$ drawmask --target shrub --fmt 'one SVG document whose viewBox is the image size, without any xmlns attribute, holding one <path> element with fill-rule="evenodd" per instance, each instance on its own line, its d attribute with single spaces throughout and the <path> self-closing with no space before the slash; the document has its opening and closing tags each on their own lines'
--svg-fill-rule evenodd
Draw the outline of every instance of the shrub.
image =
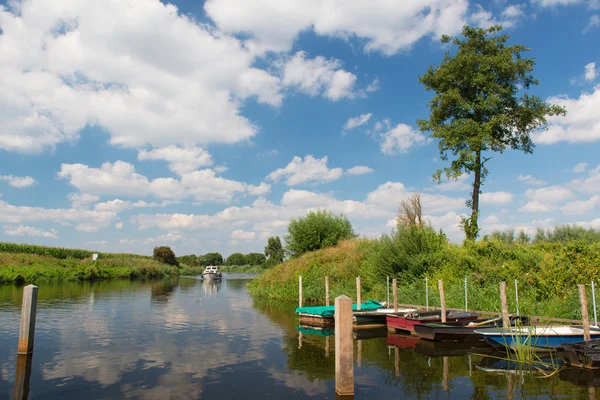
<svg viewBox="0 0 600 400">
<path fill-rule="evenodd" d="M 262 265 L 266 262 L 266 258 L 264 254 L 258 253 L 250 253 L 245 256 L 245 259 L 246 263 L 252 266 Z"/>
<path fill-rule="evenodd" d="M 211 265 L 218 266 L 223 265 L 224 260 L 221 254 L 217 252 L 212 252 L 199 257 L 201 267 L 202 266 L 206 266 Z"/>
<path fill-rule="evenodd" d="M 284 252 L 282 244 L 279 236 L 272 236 L 268 238 L 267 247 L 266 245 L 264 252 L 265 256 L 269 259 L 266 261 L 267 266 L 271 267 L 280 263 L 283 262 L 284 256 Z"/>
<path fill-rule="evenodd" d="M 227 259 L 225 263 L 226 265 L 231 266 L 235 265 L 236 266 L 246 265 L 247 264 L 245 258 L 245 256 L 241 253 L 232 253 Z"/>
<path fill-rule="evenodd" d="M 187 255 L 179 257 L 177 257 L 177 261 L 180 263 L 190 266 L 200 266 L 199 260 L 196 256 L 192 254 L 193 255 Z"/>
<path fill-rule="evenodd" d="M 155 247 L 153 253 L 153 258 L 159 262 L 170 265 L 179 266 L 179 263 L 176 258 L 175 254 L 170 247 L 166 246 L 162 246 L 158 247 Z"/>
<path fill-rule="evenodd" d="M 337 245 L 340 240 L 355 238 L 356 236 L 352 229 L 352 225 L 345 215 L 333 215 L 330 211 L 324 210 L 311 211 L 304 217 L 297 219 L 293 218 L 288 225 L 288 233 L 285 238 L 287 246 L 287 250 L 292 257 L 297 257 L 307 252 L 318 250 L 323 248 Z"/>
</svg>

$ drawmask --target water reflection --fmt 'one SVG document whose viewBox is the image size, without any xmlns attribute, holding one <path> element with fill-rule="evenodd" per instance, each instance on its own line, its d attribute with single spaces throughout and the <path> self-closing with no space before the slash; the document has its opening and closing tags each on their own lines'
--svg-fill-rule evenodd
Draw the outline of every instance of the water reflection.
<svg viewBox="0 0 600 400">
<path fill-rule="evenodd" d="M 168 398 L 245 399 L 281 398 L 292 399 L 334 399 L 335 347 L 334 337 L 299 328 L 293 312 L 295 304 L 250 298 L 246 288 L 248 281 L 229 274 L 222 282 L 208 284 L 193 278 L 148 282 L 120 281 L 40 286 L 35 352 L 29 366 L 16 356 L 21 288 L 0 286 L 0 398 L 27 398 L 27 375 L 30 374 L 29 399 L 127 398 L 158 399 Z M 594 386 L 600 386 L 600 375 L 594 372 L 570 368 L 548 377 L 514 373 L 509 362 L 503 368 L 483 356 L 485 349 L 481 343 L 452 345 L 420 341 L 414 337 L 383 332 L 356 332 L 355 353 L 356 399 L 432 398 L 481 399 L 562 398 L 587 399 L 596 397 Z"/>
<path fill-rule="evenodd" d="M 212 297 L 216 296 L 220 288 L 222 282 L 221 281 L 204 279 L 202 282 L 203 284 L 203 292 L 206 298 L 207 297 Z"/>
</svg>

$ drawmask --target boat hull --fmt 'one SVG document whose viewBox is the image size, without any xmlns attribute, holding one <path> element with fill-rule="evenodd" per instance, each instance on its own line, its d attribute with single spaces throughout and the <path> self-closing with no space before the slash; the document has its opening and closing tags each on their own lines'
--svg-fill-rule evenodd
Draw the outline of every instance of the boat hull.
<svg viewBox="0 0 600 400">
<path fill-rule="evenodd" d="M 497 327 L 502 326 L 502 320 L 498 319 L 482 319 L 474 321 L 464 321 L 441 323 L 428 323 L 415 326 L 415 333 L 420 337 L 427 340 L 436 341 L 460 341 L 464 340 L 469 341 L 485 340 L 479 333 L 475 333 L 475 330 L 492 327 Z M 511 326 L 520 325 L 528 325 L 529 318 L 523 316 L 514 316 L 510 318 Z M 467 326 L 472 323 L 479 323 L 479 326 Z"/>
<path fill-rule="evenodd" d="M 477 333 L 481 334 L 488 343 L 495 347 L 515 349 L 524 345 L 531 346 L 532 349 L 538 351 L 545 351 L 557 349 L 564 344 L 574 344 L 584 341 L 582 327 L 562 326 L 556 326 L 554 327 L 524 327 L 516 329 L 503 329 L 491 328 L 476 330 Z M 591 330 L 591 337 L 600 338 L 600 330 L 596 329 Z"/>
<path fill-rule="evenodd" d="M 203 273 L 202 275 L 203 279 L 210 280 L 221 280 L 222 278 L 221 274 L 217 273 Z"/>
<path fill-rule="evenodd" d="M 374 311 L 372 312 L 357 312 L 353 313 L 353 325 L 358 329 L 373 329 L 386 327 L 386 314 L 381 313 Z"/>
<path fill-rule="evenodd" d="M 441 322 L 441 312 L 432 312 L 418 313 L 403 315 L 389 314 L 386 319 L 388 330 L 399 330 L 414 333 L 416 325 Z M 477 320 L 478 316 L 472 313 L 457 313 L 459 314 L 448 313 L 446 318 L 447 322 L 470 321 Z"/>
</svg>

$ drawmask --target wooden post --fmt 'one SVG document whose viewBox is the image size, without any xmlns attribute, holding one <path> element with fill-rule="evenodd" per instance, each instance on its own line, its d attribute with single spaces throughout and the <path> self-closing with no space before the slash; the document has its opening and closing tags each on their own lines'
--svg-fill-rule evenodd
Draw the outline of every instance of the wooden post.
<svg viewBox="0 0 600 400">
<path fill-rule="evenodd" d="M 508 306 L 506 290 L 506 283 L 501 281 L 499 285 L 500 287 L 501 304 L 502 310 L 502 315 L 503 327 L 505 328 L 509 328 L 510 326 L 510 321 L 509 317 Z"/>
<path fill-rule="evenodd" d="M 357 354 L 358 352 L 357 359 L 357 366 L 360 367 L 362 366 L 362 341 L 358 340 L 357 341 Z"/>
<path fill-rule="evenodd" d="M 446 322 L 446 305 L 444 291 L 443 282 L 442 280 L 438 280 L 438 285 L 440 294 L 441 308 L 441 322 L 444 323 Z"/>
<path fill-rule="evenodd" d="M 327 358 L 329 357 L 330 347 L 330 337 L 328 336 L 326 336 L 325 347 L 325 357 Z"/>
<path fill-rule="evenodd" d="M 330 305 L 329 300 L 329 279 L 327 275 L 325 278 L 325 292 L 326 302 L 326 306 L 328 306 Z"/>
<path fill-rule="evenodd" d="M 298 349 L 300 350 L 302 347 L 302 341 L 303 337 L 302 332 L 299 332 L 298 341 Z"/>
<path fill-rule="evenodd" d="M 394 347 L 395 368 L 395 373 L 396 377 L 399 377 L 400 375 L 400 366 L 399 359 L 400 361 L 399 353 L 399 349 L 398 347 Z"/>
<path fill-rule="evenodd" d="M 335 386 L 337 395 L 354 395 L 354 369 L 352 325 L 352 299 L 344 295 L 335 298 L 335 365 L 336 381 Z"/>
<path fill-rule="evenodd" d="M 303 305 L 303 301 L 302 284 L 302 276 L 299 276 L 299 307 L 302 307 Z"/>
<path fill-rule="evenodd" d="M 31 371 L 32 357 L 34 356 L 31 354 L 17 354 L 16 374 L 13 389 L 12 400 L 27 400 L 29 397 L 29 390 Z"/>
<path fill-rule="evenodd" d="M 359 275 L 356 279 L 357 300 L 357 310 L 360 311 L 361 309 L 361 288 L 360 277 Z"/>
<path fill-rule="evenodd" d="M 20 328 L 17 354 L 27 354 L 32 353 L 33 349 L 35 329 L 36 315 L 37 307 L 38 287 L 33 285 L 24 286 L 23 294 L 21 316 Z"/>
<path fill-rule="evenodd" d="M 579 294 L 581 305 L 582 320 L 583 326 L 584 341 L 590 341 L 590 333 L 589 322 L 588 309 L 586 291 L 585 285 L 581 284 L 578 284 Z"/>
<path fill-rule="evenodd" d="M 392 282 L 393 288 L 393 296 L 394 308 L 394 312 L 398 312 L 398 304 L 397 285 L 397 280 L 395 279 L 394 278 Z"/>
<path fill-rule="evenodd" d="M 449 388 L 448 382 L 449 366 L 449 359 L 447 356 L 443 357 L 443 380 L 442 385 L 445 391 L 448 392 Z"/>
</svg>

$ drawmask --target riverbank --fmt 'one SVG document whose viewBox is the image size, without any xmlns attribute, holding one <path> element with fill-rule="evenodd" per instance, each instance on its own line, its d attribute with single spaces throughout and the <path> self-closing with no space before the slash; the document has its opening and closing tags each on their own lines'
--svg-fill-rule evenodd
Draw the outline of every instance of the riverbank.
<svg viewBox="0 0 600 400">
<path fill-rule="evenodd" d="M 305 302 L 323 303 L 325 296 L 324 276 L 329 276 L 331 298 L 343 294 L 356 298 L 355 278 L 361 275 L 362 299 L 387 299 L 386 277 L 398 279 L 398 296 L 401 303 L 426 304 L 425 278 L 428 277 L 429 305 L 439 306 L 438 279 L 444 280 L 447 307 L 465 308 L 465 278 L 467 279 L 468 309 L 500 311 L 499 282 L 507 282 L 510 312 L 516 312 L 515 290 L 514 281 L 518 283 L 519 311 L 527 314 L 576 319 L 581 317 L 576 285 L 580 283 L 589 284 L 600 279 L 600 244 L 575 241 L 560 243 L 511 244 L 498 240 L 484 240 L 463 245 L 449 243 L 436 232 L 410 233 L 403 236 L 385 235 L 377 240 L 362 239 L 343 242 L 337 246 L 306 254 L 299 258 L 290 260 L 267 271 L 249 285 L 252 295 L 276 299 L 296 300 L 298 295 L 298 276 L 302 275 Z"/>
<path fill-rule="evenodd" d="M 252 273 L 259 274 L 264 272 L 268 269 L 261 265 L 254 266 L 252 265 L 244 265 L 240 266 L 220 266 L 219 269 L 220 272 L 239 273 Z"/>
<path fill-rule="evenodd" d="M 83 250 L 0 243 L 0 284 L 22 284 L 67 281 L 87 281 L 109 279 L 146 279 L 165 278 L 180 275 L 197 275 L 202 273 L 203 268 L 183 265 L 177 267 L 157 262 L 152 257 L 132 254 L 100 253 L 97 261 L 92 261 L 92 252 Z"/>
</svg>

